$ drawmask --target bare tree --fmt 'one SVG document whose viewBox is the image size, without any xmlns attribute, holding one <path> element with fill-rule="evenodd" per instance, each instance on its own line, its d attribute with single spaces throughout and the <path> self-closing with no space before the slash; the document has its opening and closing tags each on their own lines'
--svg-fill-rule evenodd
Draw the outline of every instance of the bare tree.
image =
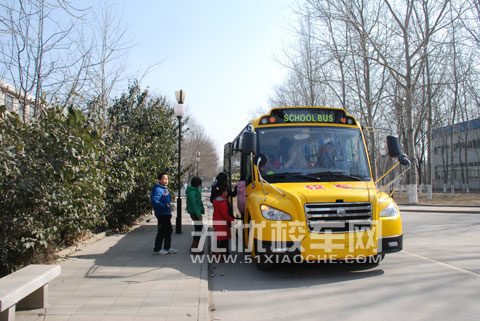
<svg viewBox="0 0 480 321">
<path fill-rule="evenodd" d="M 132 41 L 127 39 L 127 27 L 123 22 L 117 6 L 104 2 L 100 2 L 98 7 L 93 8 L 89 11 L 90 15 L 82 20 L 82 24 L 75 37 L 71 37 L 73 43 L 77 45 L 79 63 L 65 74 L 65 78 L 74 80 L 66 83 L 69 89 L 64 91 L 62 98 L 64 108 L 74 102 L 90 115 L 97 115 L 104 119 L 106 109 L 112 97 L 112 93 L 124 74 L 125 68 L 124 58 L 127 52 L 132 46 Z"/>
<path fill-rule="evenodd" d="M 295 32 L 298 36 L 298 41 L 293 47 L 288 50 L 284 50 L 284 54 L 289 62 L 283 65 L 290 70 L 290 74 L 284 84 L 276 88 L 276 95 L 271 100 L 271 105 L 296 106 L 317 106 L 322 99 L 319 94 L 322 91 L 317 88 L 323 85 L 320 74 L 321 64 L 322 62 L 317 59 L 322 55 L 318 52 L 319 48 L 316 44 L 314 26 L 310 13 L 308 11 L 299 18 L 299 28 Z"/>
<path fill-rule="evenodd" d="M 454 22 L 451 29 L 452 35 L 452 52 L 453 56 L 452 67 L 453 78 L 452 87 L 453 96 L 452 109 L 452 114 L 451 121 L 450 125 L 452 129 L 450 135 L 450 153 L 451 171 L 450 184 L 451 196 L 454 196 L 454 183 L 456 171 L 455 160 L 454 156 L 455 136 L 455 124 L 457 111 L 458 107 L 459 93 L 459 82 L 458 63 L 458 59 L 456 37 L 456 26 Z"/>
<path fill-rule="evenodd" d="M 465 29 L 470 35 L 473 40 L 477 46 L 480 46 L 480 0 L 466 0 L 468 1 L 463 1 L 456 7 L 456 11 Z"/>
<path fill-rule="evenodd" d="M 0 7 L 0 20 L 5 34 L 2 38 L 2 44 L 0 48 L 2 74 L 19 90 L 21 97 L 34 96 L 35 115 L 43 105 L 42 101 L 44 97 L 43 93 L 46 87 L 53 84 L 44 80 L 49 77 L 53 78 L 56 71 L 68 67 L 68 63 L 62 65 L 61 53 L 68 45 L 68 36 L 73 27 L 72 23 L 64 25 L 57 23 L 55 14 L 60 11 L 70 16 L 72 7 L 67 1 L 48 2 L 44 0 L 32 1 L 19 0 L 8 2 Z M 53 26 L 46 31 L 47 23 Z"/>
<path fill-rule="evenodd" d="M 432 93 L 432 85 L 430 63 L 430 58 L 428 54 L 425 54 L 425 73 L 424 80 L 425 100 L 427 111 L 427 179 L 427 199 L 431 200 L 433 196 L 432 171 L 432 133 L 432 108 L 433 110 L 432 103 L 433 96 Z"/>
<path fill-rule="evenodd" d="M 126 38 L 126 34 L 127 28 L 119 15 L 117 15 L 113 5 L 102 2 L 100 6 L 99 15 L 95 20 L 96 22 L 95 29 L 97 42 L 94 58 L 95 63 L 92 71 L 90 74 L 90 83 L 94 86 L 90 88 L 95 94 L 99 101 L 99 110 L 90 110 L 93 112 L 97 112 L 104 118 L 108 101 L 110 98 L 113 89 L 120 79 L 125 69 L 125 62 L 120 60 L 128 48 L 132 47 L 132 42 Z"/>
<path fill-rule="evenodd" d="M 317 31 L 318 37 L 321 41 L 319 46 L 325 48 L 324 53 L 327 58 L 321 65 L 321 70 L 325 85 L 332 91 L 339 102 L 341 107 L 348 110 L 347 83 L 347 79 L 348 59 L 350 55 L 350 48 L 351 26 L 340 20 L 335 19 L 335 7 L 331 1 L 311 1 L 307 1 L 311 8 L 306 8 L 306 10 L 314 12 L 312 14 L 317 17 L 318 21 L 324 27 Z M 330 62 L 335 69 L 332 74 L 326 64 Z M 324 55 L 317 54 L 318 59 Z M 327 31 L 322 38 L 323 30 Z M 308 20 L 312 20 L 309 15 Z"/>
<path fill-rule="evenodd" d="M 188 170 L 188 182 L 194 176 L 198 175 L 206 181 L 207 180 L 211 181 L 217 174 L 219 163 L 219 161 L 213 141 L 209 138 L 205 132 L 204 128 L 189 116 L 187 123 L 188 130 L 185 136 L 185 140 L 182 149 L 182 163 Z"/>
<path fill-rule="evenodd" d="M 349 49 L 350 61 L 347 65 L 351 67 L 345 71 L 346 77 L 342 77 L 342 88 L 347 88 L 358 97 L 350 105 L 350 109 L 356 112 L 360 117 L 362 123 L 367 127 L 371 128 L 376 127 L 379 121 L 378 113 L 388 80 L 386 68 L 383 66 L 375 63 L 375 59 L 379 58 L 367 37 L 374 39 L 385 38 L 384 30 L 378 27 L 379 17 L 383 11 L 382 6 L 370 1 L 329 1 L 330 15 L 332 20 L 337 20 L 342 26 L 347 22 L 346 30 L 351 29 L 351 32 L 346 33 L 345 41 L 349 44 L 344 47 Z M 374 177 L 377 178 L 377 150 L 374 130 L 368 132 L 369 151 Z M 316 6 L 321 2 L 309 0 L 312 4 L 314 1 Z M 330 28 L 331 32 L 338 28 Z"/>
<path fill-rule="evenodd" d="M 383 47 L 386 43 L 377 43 L 374 39 L 368 38 L 378 54 L 380 63 L 387 67 L 392 77 L 403 91 L 404 102 L 403 107 L 403 116 L 406 122 L 406 142 L 407 152 L 411 159 L 413 170 L 409 171 L 408 182 L 409 204 L 418 204 L 417 185 L 417 166 L 415 150 L 415 136 L 413 119 L 414 111 L 413 99 L 417 85 L 425 63 L 425 53 L 424 48 L 430 41 L 432 36 L 448 24 L 445 20 L 447 5 L 450 0 L 436 1 L 427 1 L 417 2 L 413 0 L 408 0 L 403 7 L 395 8 L 390 0 L 383 0 L 394 22 L 385 26 L 391 32 L 393 44 L 402 44 L 398 48 L 390 46 L 389 55 L 384 54 Z"/>
<path fill-rule="evenodd" d="M 31 1 L 19 0 L 0 6 L 0 22 L 3 35 L 0 50 L 0 71 L 5 79 L 19 89 L 22 97 L 35 96 L 35 111 L 38 115 L 40 107 L 51 102 L 65 107 L 75 104 L 103 116 L 112 91 L 125 69 L 120 59 L 132 43 L 126 40 L 126 28 L 114 7 L 102 3 L 99 10 L 74 8 L 68 0 L 51 0 Z"/>
</svg>

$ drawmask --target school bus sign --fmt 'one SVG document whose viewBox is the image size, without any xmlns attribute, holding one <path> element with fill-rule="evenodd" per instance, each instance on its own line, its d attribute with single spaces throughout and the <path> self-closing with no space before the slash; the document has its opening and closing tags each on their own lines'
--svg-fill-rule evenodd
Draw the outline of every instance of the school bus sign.
<svg viewBox="0 0 480 321">
<path fill-rule="evenodd" d="M 354 125 L 356 124 L 354 118 L 346 115 L 345 110 L 332 108 L 328 109 L 297 108 L 296 108 L 277 108 L 272 110 L 270 114 L 261 118 L 260 125 L 280 124 L 309 123 L 329 123 L 333 124 Z"/>
</svg>

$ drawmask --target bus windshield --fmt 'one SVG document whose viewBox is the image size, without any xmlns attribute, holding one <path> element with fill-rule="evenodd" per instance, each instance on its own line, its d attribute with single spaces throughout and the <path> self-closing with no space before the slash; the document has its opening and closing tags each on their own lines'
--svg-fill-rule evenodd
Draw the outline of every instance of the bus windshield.
<svg viewBox="0 0 480 321">
<path fill-rule="evenodd" d="M 260 170 L 263 177 L 270 182 L 294 182 L 317 181 L 367 181 L 371 179 L 368 161 L 361 133 L 358 128 L 350 128 L 327 126 L 314 126 L 310 127 L 301 126 L 297 127 L 282 127 L 262 128 L 257 130 L 258 142 L 258 154 L 262 159 L 260 163 Z"/>
</svg>

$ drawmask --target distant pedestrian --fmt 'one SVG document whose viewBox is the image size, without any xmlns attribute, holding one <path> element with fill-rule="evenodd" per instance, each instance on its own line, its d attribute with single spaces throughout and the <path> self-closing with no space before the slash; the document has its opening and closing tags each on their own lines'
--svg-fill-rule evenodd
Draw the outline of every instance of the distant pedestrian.
<svg viewBox="0 0 480 321">
<path fill-rule="evenodd" d="M 168 175 L 162 171 L 157 177 L 157 182 L 154 186 L 151 193 L 151 203 L 156 217 L 158 221 L 158 228 L 154 248 L 154 253 L 164 255 L 177 253 L 177 249 L 171 248 L 171 235 L 173 230 L 171 223 L 171 208 L 170 204 L 171 202 L 170 194 L 167 187 L 168 183 Z"/>
<path fill-rule="evenodd" d="M 228 192 L 224 186 L 217 187 L 218 196 L 213 200 L 213 208 L 214 206 L 213 219 L 214 232 L 217 242 L 217 247 L 219 251 L 215 255 L 220 257 L 220 261 L 224 261 L 229 252 L 229 240 L 231 237 L 231 233 L 230 229 L 231 223 L 234 219 L 229 215 L 228 209 L 229 207 L 227 198 Z"/>
<path fill-rule="evenodd" d="M 186 209 L 194 223 L 195 234 L 190 248 L 190 252 L 199 254 L 203 253 L 203 250 L 198 248 L 201 233 L 203 229 L 203 223 L 202 216 L 204 213 L 204 206 L 202 201 L 201 190 L 202 180 L 198 177 L 193 177 L 191 180 L 191 186 L 186 187 L 187 203 Z"/>
</svg>

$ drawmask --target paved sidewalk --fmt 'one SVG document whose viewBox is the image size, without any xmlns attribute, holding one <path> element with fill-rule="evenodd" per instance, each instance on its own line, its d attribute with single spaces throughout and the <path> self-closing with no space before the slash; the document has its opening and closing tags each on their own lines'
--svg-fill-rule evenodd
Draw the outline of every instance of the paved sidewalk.
<svg viewBox="0 0 480 321">
<path fill-rule="evenodd" d="M 61 262 L 62 275 L 49 284 L 49 300 L 46 312 L 42 309 L 27 311 L 16 311 L 16 321 L 83 321 L 141 321 L 208 320 L 208 263 L 192 263 L 189 251 L 193 227 L 189 216 L 184 214 L 182 218 L 182 234 L 175 234 L 175 214 L 172 219 L 173 227 L 172 246 L 178 250 L 178 254 L 161 255 L 153 254 L 153 246 L 157 228 L 155 216 L 151 216 L 149 222 L 143 222 L 128 234 L 108 236 L 69 256 L 65 261 Z"/>
</svg>

